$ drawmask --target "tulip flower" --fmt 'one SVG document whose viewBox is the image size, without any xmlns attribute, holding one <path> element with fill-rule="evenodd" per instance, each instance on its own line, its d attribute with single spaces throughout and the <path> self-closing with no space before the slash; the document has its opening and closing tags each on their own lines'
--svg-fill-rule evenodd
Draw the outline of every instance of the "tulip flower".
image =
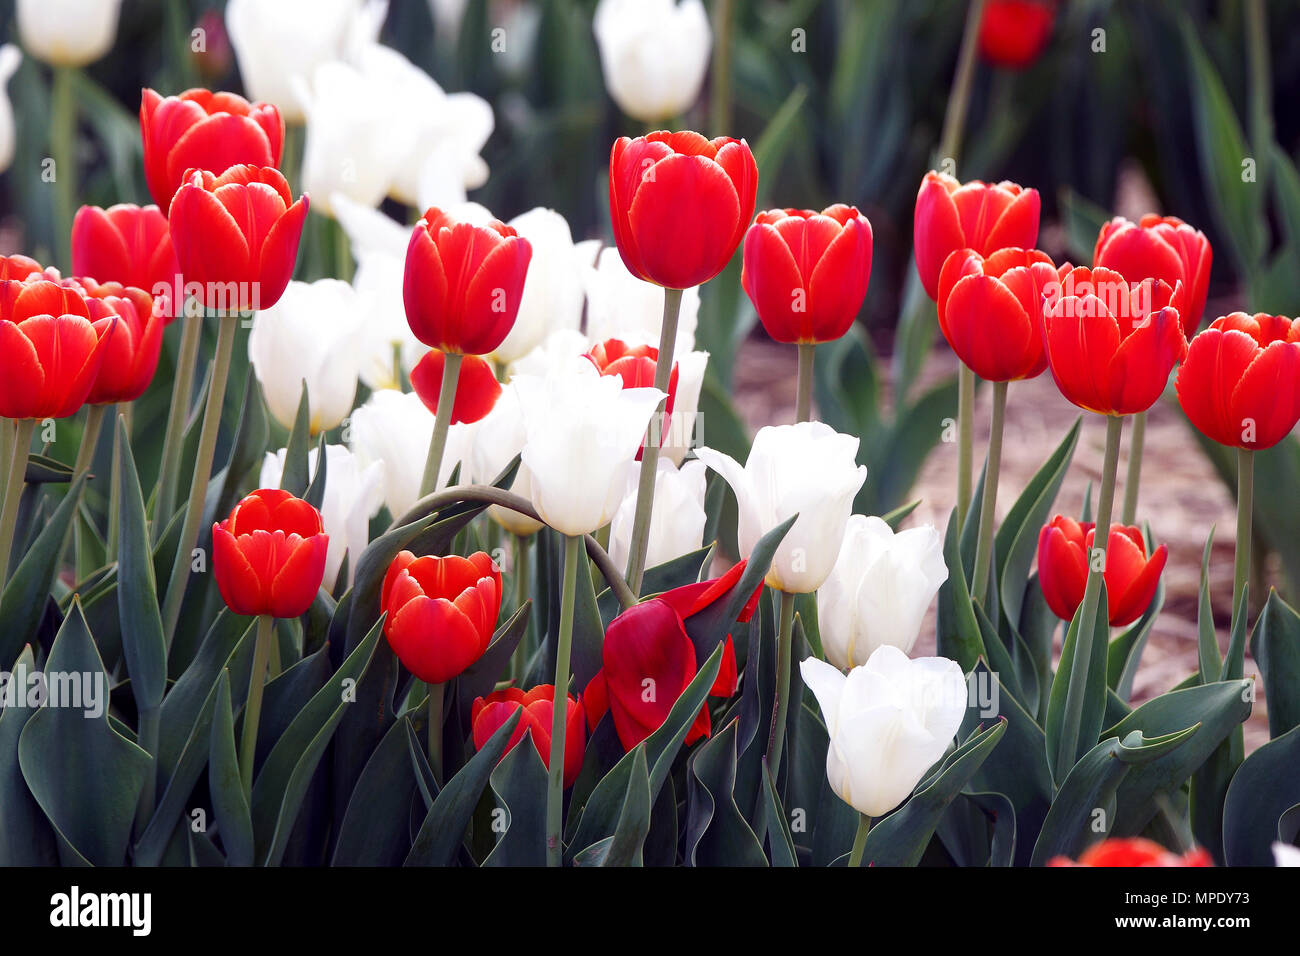
<svg viewBox="0 0 1300 956">
<path fill-rule="evenodd" d="M 661 338 L 665 307 L 665 289 L 632 274 L 625 265 L 616 248 L 608 247 L 600 251 L 595 266 L 584 268 L 584 283 L 587 300 L 586 330 L 593 341 L 615 338 L 655 345 Z M 674 340 L 674 354 L 683 354 L 695 348 L 700 296 L 698 286 L 683 290 Z"/>
<path fill-rule="evenodd" d="M 655 486 L 656 518 L 651 522 L 646 561 L 647 567 L 654 567 L 701 548 L 706 518 L 704 503 L 706 483 L 705 466 L 703 462 L 692 460 L 678 468 L 672 462 L 661 458 L 658 463 Z M 626 567 L 630 553 L 631 537 L 636 505 L 636 466 L 629 465 L 627 475 L 628 493 L 614 515 L 610 525 L 609 554 L 616 567 Z"/>
<path fill-rule="evenodd" d="M 86 399 L 88 404 L 101 405 L 134 401 L 143 395 L 153 379 L 161 353 L 163 320 L 155 308 L 151 295 L 138 288 L 125 288 L 119 283 L 98 283 L 88 277 L 76 280 L 83 292 L 96 329 L 106 337 L 107 346 L 99 372 Z"/>
<path fill-rule="evenodd" d="M 74 275 L 92 277 L 100 282 L 115 283 L 144 290 L 153 296 L 155 309 L 169 322 L 178 314 L 183 303 L 178 300 L 179 269 L 172 243 L 167 218 L 156 205 L 142 207 L 131 204 L 117 204 L 107 209 L 91 206 L 81 206 L 74 219 L 72 233 L 72 270 Z"/>
<path fill-rule="evenodd" d="M 1016 70 L 1028 67 L 1038 59 L 1050 39 L 1055 18 L 1054 0 L 988 0 L 982 14 L 978 37 L 980 55 L 988 62 L 999 67 Z"/>
<path fill-rule="evenodd" d="M 101 58 L 111 47 L 116 36 L 121 0 L 62 0 L 54 4 L 46 0 L 17 0 L 16 13 L 18 30 L 23 46 L 30 55 L 57 67 L 81 67 Z"/>
<path fill-rule="evenodd" d="M 472 733 L 475 749 L 481 749 L 498 729 L 519 709 L 524 712 L 506 747 L 507 753 L 528 734 L 543 762 L 549 769 L 551 749 L 551 729 L 554 707 L 554 686 L 540 685 L 525 693 L 514 686 L 475 699 L 471 711 Z M 563 783 L 565 790 L 572 786 L 581 770 L 585 749 L 584 728 L 585 718 L 581 700 L 566 695 L 566 728 L 563 767 Z"/>
<path fill-rule="evenodd" d="M 1207 296 L 1212 256 L 1210 244 L 1203 233 L 1178 218 L 1146 215 L 1136 224 L 1121 217 L 1110 220 L 1100 231 L 1094 250 L 1093 266 L 1107 268 L 1119 273 L 1131 284 L 1147 279 L 1160 280 L 1173 287 L 1182 281 L 1185 297 L 1184 307 L 1180 310 L 1185 336 L 1192 336 L 1200 324 Z"/>
<path fill-rule="evenodd" d="M 603 0 L 596 7 L 593 24 L 607 90 L 621 110 L 632 118 L 649 123 L 665 121 L 684 114 L 697 100 L 709 61 L 712 39 L 707 13 L 699 0 Z"/>
<path fill-rule="evenodd" d="M 508 365 L 525 355 L 544 341 L 548 334 L 556 329 L 577 329 L 581 323 L 583 308 L 583 265 L 581 254 L 573 241 L 568 223 L 561 214 L 551 209 L 537 207 L 510 220 L 509 226 L 531 244 L 532 254 L 516 319 L 509 332 L 492 354 L 494 360 Z"/>
<path fill-rule="evenodd" d="M 490 413 L 501 393 L 502 387 L 489 363 L 475 355 L 464 356 L 453 401 L 451 420 L 453 424 L 477 422 Z M 410 372 L 411 384 L 429 411 L 437 415 L 446 359 L 445 353 L 435 350 L 428 351 Z"/>
<path fill-rule="evenodd" d="M 140 120 L 146 177 L 151 195 L 161 209 L 167 209 L 189 170 L 205 170 L 218 174 L 232 166 L 244 164 L 260 167 L 279 167 L 283 147 L 284 123 L 276 107 L 266 103 L 250 103 L 239 95 L 199 88 L 187 90 L 177 96 L 163 97 L 147 87 L 141 94 Z"/>
<path fill-rule="evenodd" d="M 8 169 L 14 159 L 15 135 L 13 110 L 6 88 L 9 80 L 19 67 L 22 57 L 18 47 L 12 44 L 2 44 L 0 48 L 0 174 Z"/>
<path fill-rule="evenodd" d="M 602 376 L 615 376 L 621 379 L 623 387 L 627 389 L 650 388 L 654 386 L 659 355 L 658 350 L 648 345 L 630 345 L 616 338 L 611 338 L 593 346 L 585 355 Z M 675 363 L 668 379 L 667 397 L 659 428 L 664 432 L 669 428 L 677 389 L 678 369 Z"/>
<path fill-rule="evenodd" d="M 1213 861 L 1208 851 L 1203 848 L 1193 848 L 1180 855 L 1167 850 L 1153 841 L 1139 837 L 1105 839 L 1091 846 L 1082 853 L 1076 862 L 1064 856 L 1053 857 L 1046 866 L 1053 867 L 1213 867 Z"/>
<path fill-rule="evenodd" d="M 249 358 L 272 417 L 288 430 L 293 427 L 305 382 L 309 406 L 309 427 L 311 436 L 338 426 L 352 411 L 359 370 L 359 345 L 366 333 L 363 313 L 359 310 L 355 293 L 348 283 L 328 277 L 312 283 L 290 281 L 278 303 L 255 314 L 248 342 Z"/>
<path fill-rule="evenodd" d="M 881 517 L 850 516 L 836 563 L 817 595 L 817 620 L 825 657 L 843 671 L 864 664 L 878 647 L 889 644 L 909 654 L 917 639 L 925 613 L 948 575 L 943 556 L 942 536 L 930 525 L 894 532 Z"/>
<path fill-rule="evenodd" d="M 1162 544 L 1147 556 L 1145 538 L 1137 527 L 1113 524 L 1109 533 L 1103 577 L 1106 583 L 1108 619 L 1112 626 L 1126 626 L 1141 617 L 1153 599 L 1168 556 L 1168 547 Z M 1072 620 L 1084 597 L 1095 536 L 1095 524 L 1079 521 L 1057 514 L 1041 529 L 1038 545 L 1038 577 L 1047 604 L 1056 615 L 1066 621 Z"/>
<path fill-rule="evenodd" d="M 516 385 L 513 380 L 502 386 L 501 393 L 491 410 L 474 428 L 474 439 L 469 451 L 468 468 L 470 480 L 479 484 L 492 484 L 523 449 L 528 440 L 523 411 Z M 509 533 L 521 538 L 534 534 L 543 525 L 531 517 L 498 505 L 490 505 L 487 514 Z M 509 490 L 525 498 L 530 498 L 532 480 L 528 467 L 521 462 Z"/>
<path fill-rule="evenodd" d="M 832 791 L 866 818 L 881 817 L 904 802 L 929 769 L 944 756 L 964 717 L 967 700 L 966 682 L 961 669 L 954 661 L 938 657 L 910 659 L 896 647 L 884 645 L 875 650 L 866 663 L 843 674 L 832 665 L 811 657 L 800 663 L 803 679 L 818 701 L 830 739 L 826 761 L 827 775 Z"/>
</svg>

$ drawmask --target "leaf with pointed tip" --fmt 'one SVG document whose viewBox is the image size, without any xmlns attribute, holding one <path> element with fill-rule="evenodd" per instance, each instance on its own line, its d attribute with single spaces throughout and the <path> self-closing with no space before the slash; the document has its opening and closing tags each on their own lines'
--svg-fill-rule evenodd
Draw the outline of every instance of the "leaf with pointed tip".
<svg viewBox="0 0 1300 956">
<path fill-rule="evenodd" d="M 228 866 L 252 866 L 255 860 L 254 839 L 250 811 L 241 780 L 235 741 L 229 674 L 223 670 L 216 685 L 208 770 L 209 791 Z"/>
<path fill-rule="evenodd" d="M 1251 653 L 1262 674 L 1271 738 L 1277 738 L 1300 725 L 1300 616 L 1275 591 L 1271 591 L 1257 622 L 1251 639 Z"/>
<path fill-rule="evenodd" d="M 310 471 L 308 457 L 308 450 L 310 438 L 310 419 L 311 415 L 307 384 L 304 379 L 294 422 L 287 441 L 280 487 L 297 497 L 303 497 L 310 483 Z"/>
<path fill-rule="evenodd" d="M 19 767 L 19 739 L 29 719 L 37 712 L 37 708 L 27 706 L 26 691 L 29 675 L 36 673 L 35 658 L 31 645 L 26 645 L 8 677 L 17 700 L 0 708 L 0 866 L 52 866 L 58 862 L 54 835 L 49 822 L 29 790 Z"/>
<path fill-rule="evenodd" d="M 153 571 L 152 557 L 143 498 L 124 418 L 117 418 L 119 509 L 117 519 L 119 523 L 117 589 L 123 654 L 131 681 L 132 692 L 139 711 L 154 710 L 161 705 L 165 690 L 167 673 L 166 646 Z"/>
</svg>

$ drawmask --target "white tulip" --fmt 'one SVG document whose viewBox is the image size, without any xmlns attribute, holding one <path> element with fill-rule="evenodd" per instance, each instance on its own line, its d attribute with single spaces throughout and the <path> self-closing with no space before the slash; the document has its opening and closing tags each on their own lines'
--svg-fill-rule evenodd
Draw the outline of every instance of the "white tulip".
<svg viewBox="0 0 1300 956">
<path fill-rule="evenodd" d="M 509 369 L 510 377 L 525 376 L 544 377 L 552 373 L 557 365 L 568 365 L 574 357 L 581 357 L 589 350 L 590 345 L 586 336 L 576 329 L 559 329 L 550 333 L 544 341 L 512 364 Z"/>
<path fill-rule="evenodd" d="M 567 536 L 593 532 L 609 522 L 622 499 L 626 464 L 634 459 L 652 416 L 665 393 L 653 388 L 624 389 L 617 376 L 601 376 L 588 360 L 578 355 L 566 362 L 558 362 L 546 377 L 519 376 L 514 379 L 522 405 L 527 437 L 521 456 L 532 475 L 531 499 L 544 522 Z"/>
<path fill-rule="evenodd" d="M 670 417 L 667 432 L 662 438 L 661 454 L 679 466 L 693 446 L 700 397 L 708 363 L 709 353 L 700 351 L 676 353 L 675 359 L 678 369 L 678 378 L 673 411 Z"/>
<path fill-rule="evenodd" d="M 706 483 L 706 468 L 702 462 L 692 460 L 679 469 L 670 461 L 662 457 L 658 459 L 652 513 L 645 566 L 651 568 L 697 550 L 701 547 L 706 518 L 704 503 Z M 610 524 L 609 554 L 616 568 L 625 568 L 628 563 L 636 507 L 640 462 L 632 462 L 627 467 L 625 496 Z"/>
<path fill-rule="evenodd" d="M 812 657 L 801 662 L 802 678 L 817 698 L 830 737 L 826 765 L 830 786 L 843 801 L 869 817 L 881 817 L 904 802 L 929 769 L 942 758 L 963 720 L 968 695 L 962 670 L 956 662 L 940 657 L 909 659 L 901 650 L 886 644 L 875 651 L 865 665 L 853 668 L 847 676 L 829 664 Z"/>
<path fill-rule="evenodd" d="M 304 379 L 307 383 L 312 434 L 335 427 L 347 417 L 352 408 L 359 369 L 359 348 L 365 333 L 365 317 L 358 307 L 356 294 L 349 284 L 336 279 L 323 279 L 313 283 L 291 281 L 277 304 L 255 314 L 249 340 L 249 356 L 271 415 L 286 428 L 293 427 Z"/>
<path fill-rule="evenodd" d="M 523 411 L 515 381 L 506 382 L 492 410 L 476 424 L 473 446 L 470 453 L 469 478 L 476 484 L 492 484 L 524 447 L 527 437 Z M 488 509 L 488 515 L 510 533 L 523 537 L 533 534 L 542 527 L 541 523 L 516 511 L 492 504 Z M 525 498 L 530 498 L 532 485 L 528 468 L 521 462 L 509 490 Z"/>
<path fill-rule="evenodd" d="M 587 313 L 587 334 L 592 341 L 602 341 L 610 337 L 658 346 L 661 333 L 664 305 L 664 288 L 640 279 L 627 270 L 616 248 L 608 247 L 600 251 L 595 268 L 585 270 L 588 302 Z M 694 349 L 700 299 L 698 286 L 684 290 L 680 307 L 675 353 L 683 354 Z"/>
<path fill-rule="evenodd" d="M 698 98 L 709 60 L 712 40 L 707 14 L 699 0 L 603 0 L 597 6 L 593 22 L 607 90 L 623 112 L 633 118 L 650 123 L 676 118 L 693 105 Z"/>
<path fill-rule="evenodd" d="M 532 255 L 515 324 L 492 356 L 494 360 L 508 364 L 525 355 L 543 341 L 548 333 L 559 328 L 576 328 L 580 325 L 584 298 L 583 276 L 567 221 L 554 210 L 538 207 L 512 219 L 508 224 L 532 244 Z"/>
<path fill-rule="evenodd" d="M 1300 867 L 1300 847 L 1275 841 L 1272 846 L 1276 867 Z"/>
<path fill-rule="evenodd" d="M 121 0 L 18 0 L 16 8 L 17 25 L 23 46 L 29 54 L 51 65 L 81 67 L 99 59 L 110 50 L 116 35 Z"/>
<path fill-rule="evenodd" d="M 363 468 L 353 454 L 343 445 L 326 445 L 325 488 L 320 510 L 325 531 L 329 536 L 324 578 L 327 589 L 333 587 L 346 553 L 349 557 L 348 577 L 345 587 L 351 584 L 359 557 L 369 543 L 369 522 L 383 504 L 384 463 L 376 460 Z M 285 449 L 266 454 L 260 475 L 260 487 L 276 488 L 281 485 L 286 455 Z M 309 472 L 314 475 L 318 467 L 319 457 L 318 449 L 312 448 L 308 454 Z"/>
<path fill-rule="evenodd" d="M 931 525 L 894 532 L 884 520 L 876 516 L 851 515 L 836 562 L 817 594 L 818 626 L 826 659 L 843 670 L 863 664 L 882 645 L 893 645 L 908 654 L 914 645 L 927 609 L 948 575 L 942 552 L 942 535 Z"/>
<path fill-rule="evenodd" d="M 806 422 L 793 425 L 763 427 L 756 435 L 744 468 L 730 456 L 705 447 L 696 449 L 697 456 L 729 482 L 738 502 L 738 548 L 744 556 L 750 555 L 761 536 L 794 515 L 798 517 L 777 548 L 765 580 L 770 587 L 790 593 L 805 593 L 817 590 L 827 578 L 837 558 L 855 496 L 865 480 L 867 469 L 855 464 L 859 439 L 838 433 L 822 422 Z"/>
<path fill-rule="evenodd" d="M 15 139 L 14 117 L 10 100 L 6 88 L 8 82 L 21 63 L 22 56 L 18 48 L 12 44 L 2 44 L 0 48 L 0 174 L 8 169 L 14 159 Z"/>
</svg>

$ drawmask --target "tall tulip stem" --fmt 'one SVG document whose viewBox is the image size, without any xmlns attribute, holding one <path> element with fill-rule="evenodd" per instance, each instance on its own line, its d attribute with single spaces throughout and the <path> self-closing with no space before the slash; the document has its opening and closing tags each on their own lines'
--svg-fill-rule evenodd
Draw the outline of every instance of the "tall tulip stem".
<svg viewBox="0 0 1300 956">
<path fill-rule="evenodd" d="M 202 334 L 203 320 L 201 316 L 186 316 L 182 302 L 178 321 L 182 326 L 175 374 L 163 443 L 154 513 L 155 542 L 160 538 L 173 514 L 178 478 L 178 468 L 185 425 L 188 418 L 195 370 Z"/>
<path fill-rule="evenodd" d="M 1236 542 L 1234 566 L 1233 612 L 1232 617 L 1234 631 L 1240 614 L 1246 613 L 1242 600 L 1251 567 L 1254 467 L 1254 451 L 1240 447 L 1237 454 L 1238 478 Z"/>
<path fill-rule="evenodd" d="M 663 439 L 662 410 L 666 405 L 666 400 L 651 423 L 643 448 L 633 528 L 630 543 L 630 552 L 627 580 L 633 594 L 639 596 L 644 574 L 647 553 L 659 454 Z M 681 301 L 683 290 L 665 288 L 664 293 L 664 308 L 654 386 L 666 394 L 670 383 Z"/>
<path fill-rule="evenodd" d="M 1125 481 L 1121 523 L 1125 525 L 1132 525 L 1135 521 L 1139 490 L 1141 469 L 1144 450 L 1145 429 L 1147 412 L 1143 411 L 1133 415 L 1133 424 L 1129 447 L 1130 449 Z"/>
<path fill-rule="evenodd" d="M 243 723 L 239 756 L 239 765 L 241 782 L 246 798 L 251 796 L 258 731 L 263 695 L 272 643 L 275 639 L 274 630 L 274 617 L 260 614 L 257 620 L 257 630 L 252 669 L 250 676 L 247 698 L 243 714 Z"/>
<path fill-rule="evenodd" d="M 436 488 L 450 426 L 463 356 L 459 353 L 449 352 L 445 354 L 443 374 L 439 392 L 438 407 L 420 489 L 420 496 L 431 494 Z"/>
<path fill-rule="evenodd" d="M 60 264 L 71 273 L 72 269 L 70 243 L 78 176 L 76 148 L 78 109 L 75 87 L 77 67 L 55 66 L 51 98 L 50 148 L 54 164 L 56 226 L 59 246 Z"/>
<path fill-rule="evenodd" d="M 238 312 L 220 316 L 218 338 L 195 461 L 187 508 L 163 606 L 163 625 L 168 647 L 174 637 L 189 576 L 192 553 L 198 539 L 220 424 L 235 335 L 240 320 Z"/>
<path fill-rule="evenodd" d="M 548 866 L 561 866 L 563 852 L 562 841 L 565 739 L 567 716 L 567 700 L 576 591 L 577 562 L 582 559 L 581 536 L 566 536 L 565 543 L 561 607 L 554 679 L 553 709 L 546 816 L 547 823 L 546 852 Z"/>
<path fill-rule="evenodd" d="M 731 57 L 733 25 L 735 9 L 734 0 L 718 0 L 714 5 L 714 18 L 715 48 L 712 62 L 710 116 L 714 136 L 726 136 L 731 127 Z"/>
<path fill-rule="evenodd" d="M 983 601 L 988 584 L 992 560 L 993 537 L 1008 386 L 1008 382 L 994 382 L 993 387 L 993 400 L 992 419 L 979 520 L 977 546 L 971 591 L 976 600 Z"/>
<path fill-rule="evenodd" d="M 939 148 L 939 160 L 950 158 L 955 162 L 961 145 L 973 81 L 979 29 L 983 14 L 984 0 L 972 0 L 968 9 L 956 68 L 946 110 Z"/>
<path fill-rule="evenodd" d="M 859 814 L 859 819 L 851 852 L 848 863 L 848 867 L 860 867 L 864 852 L 866 843 L 872 824 L 872 818 L 865 814 Z"/>
<path fill-rule="evenodd" d="M 6 427 L 13 425 L 15 434 L 5 485 L 3 505 L 0 509 L 0 588 L 7 582 L 11 554 L 21 498 L 24 485 L 29 448 L 36 423 L 34 419 L 20 419 L 13 423 L 4 421 Z"/>
<path fill-rule="evenodd" d="M 107 532 L 107 553 L 110 557 L 117 554 L 120 521 L 121 483 L 119 477 L 119 468 L 124 450 L 118 429 L 113 427 L 112 459 Z M 124 402 L 115 406 L 115 415 L 121 415 L 125 429 L 124 434 L 129 437 L 131 433 L 132 403 Z"/>
<path fill-rule="evenodd" d="M 801 343 L 797 345 L 798 353 L 798 368 L 796 410 L 796 422 L 811 421 L 812 395 L 814 384 L 815 343 Z"/>
<path fill-rule="evenodd" d="M 975 375 L 971 369 L 963 364 L 959 366 L 958 419 L 958 454 L 957 497 L 958 521 L 959 525 L 964 521 L 972 499 L 973 441 L 973 411 L 975 396 Z"/>
<path fill-rule="evenodd" d="M 775 776 L 779 771 L 789 704 L 794 617 L 795 613 L 795 595 L 783 591 L 779 592 L 780 614 L 776 663 L 775 702 L 766 756 L 769 769 Z"/>
<path fill-rule="evenodd" d="M 435 779 L 440 786 L 445 782 L 443 778 L 443 712 L 445 694 L 445 682 L 428 684 L 427 720 L 428 724 L 428 755 L 431 769 Z"/>
<path fill-rule="evenodd" d="M 73 476 L 79 476 L 89 471 L 99 439 L 106 407 L 105 405 L 89 405 L 78 450 L 73 469 Z"/>
</svg>

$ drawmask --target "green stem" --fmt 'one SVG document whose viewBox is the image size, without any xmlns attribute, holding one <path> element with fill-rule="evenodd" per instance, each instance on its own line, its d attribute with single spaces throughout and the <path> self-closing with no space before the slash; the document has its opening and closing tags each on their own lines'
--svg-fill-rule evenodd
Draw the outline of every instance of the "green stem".
<svg viewBox="0 0 1300 956">
<path fill-rule="evenodd" d="M 0 510 L 0 588 L 7 582 L 11 554 L 24 483 L 30 445 L 36 423 L 35 419 L 20 419 L 15 422 L 15 436 L 5 486 L 3 506 Z"/>
<path fill-rule="evenodd" d="M 78 110 L 75 89 L 77 67 L 55 66 L 53 73 L 50 125 L 50 145 L 54 168 L 55 190 L 55 222 L 57 231 L 60 262 L 67 270 L 66 275 L 72 271 L 70 244 L 78 177 L 76 150 Z"/>
<path fill-rule="evenodd" d="M 154 514 L 155 543 L 161 536 L 173 514 L 178 477 L 178 467 L 186 422 L 188 418 L 194 376 L 202 333 L 203 320 L 201 316 L 185 315 L 184 303 L 178 303 L 179 315 L 176 321 L 181 324 L 181 337 L 162 451 Z"/>
<path fill-rule="evenodd" d="M 950 158 L 956 163 L 962 141 L 973 80 L 979 28 L 985 0 L 972 0 L 968 9 L 953 82 L 950 92 L 938 152 L 940 161 Z"/>
<path fill-rule="evenodd" d="M 81 476 L 89 471 L 102 429 L 102 424 L 106 409 L 106 405 L 88 405 L 81 440 L 73 469 L 74 476 Z"/>
<path fill-rule="evenodd" d="M 1142 462 L 1144 451 L 1145 428 L 1147 415 L 1146 410 L 1133 415 L 1133 424 L 1124 490 L 1124 495 L 1120 523 L 1127 525 L 1133 525 L 1136 519 L 1136 512 L 1138 500 Z"/>
<path fill-rule="evenodd" d="M 1270 154 L 1274 137 L 1273 124 L 1270 57 L 1267 35 L 1267 18 L 1264 0 L 1246 0 L 1245 9 L 1247 58 L 1248 64 L 1249 136 L 1256 163 L 1256 181 L 1266 188 L 1269 182 Z"/>
<path fill-rule="evenodd" d="M 119 537 L 121 488 L 119 473 L 123 450 L 119 439 L 118 428 L 113 428 L 112 461 L 108 518 L 106 551 L 110 558 L 116 555 Z M 132 416 L 132 405 L 129 401 L 116 405 L 116 411 L 122 418 L 125 427 L 126 435 L 130 436 Z"/>
<path fill-rule="evenodd" d="M 796 422 L 811 421 L 812 395 L 814 384 L 814 377 L 815 343 L 801 343 L 797 345 L 798 353 L 798 368 L 797 389 Z"/>
<path fill-rule="evenodd" d="M 151 758 L 147 769 L 145 782 L 138 799 L 135 827 L 137 835 L 142 834 L 154 816 L 156 799 L 158 760 L 158 745 L 160 730 L 160 707 L 140 711 L 138 718 L 137 743 Z"/>
<path fill-rule="evenodd" d="M 973 413 L 975 393 L 975 376 L 972 370 L 963 364 L 959 366 L 958 449 L 957 502 L 959 529 L 965 519 L 971 503 L 973 484 L 972 478 L 973 464 Z"/>
<path fill-rule="evenodd" d="M 211 375 L 184 522 L 167 588 L 162 617 L 168 648 L 174 637 L 188 580 L 193 548 L 197 543 L 215 451 L 235 336 L 240 319 L 237 312 L 219 317 L 220 324 L 213 369 Z"/>
<path fill-rule="evenodd" d="M 548 866 L 558 867 L 562 864 L 563 848 L 562 842 L 565 738 L 567 713 L 567 700 L 576 589 L 577 564 L 582 557 L 579 536 L 566 536 L 565 543 L 562 594 L 554 679 L 553 711 L 546 814 L 547 824 L 546 850 Z"/>
<path fill-rule="evenodd" d="M 515 608 L 521 607 L 530 599 L 529 539 L 523 536 L 514 535 L 514 574 Z M 510 678 L 515 682 L 522 677 L 521 670 L 524 665 L 523 653 L 512 654 L 510 666 Z M 622 578 L 616 575 L 621 583 Z"/>
<path fill-rule="evenodd" d="M 1238 474 L 1236 543 L 1234 567 L 1233 611 L 1232 618 L 1234 631 L 1240 614 L 1248 613 L 1242 600 L 1251 567 L 1254 469 L 1254 451 L 1239 447 L 1237 455 Z"/>
<path fill-rule="evenodd" d="M 445 695 L 445 683 L 440 683 L 428 684 L 427 720 L 428 724 L 428 740 L 427 744 L 430 766 L 436 782 L 441 786 L 444 782 L 443 775 L 443 710 Z"/>
<path fill-rule="evenodd" d="M 335 276 L 343 281 L 351 282 L 353 274 L 353 262 L 349 238 L 342 226 L 337 220 L 332 220 L 331 225 L 334 236 Z"/>
<path fill-rule="evenodd" d="M 0 418 L 0 462 L 11 462 L 16 454 L 14 446 L 15 436 L 15 423 L 12 419 Z M 3 508 L 3 504 L 7 497 L 7 489 L 6 482 L 0 480 L 0 512 Z"/>
<path fill-rule="evenodd" d="M 859 814 L 859 820 L 853 844 L 848 863 L 848 867 L 860 867 L 867 839 L 872 823 L 871 818 L 865 814 Z"/>
<path fill-rule="evenodd" d="M 729 135 L 731 119 L 731 59 L 734 6 L 732 0 L 716 0 L 714 7 L 714 47 L 712 63 L 710 114 L 713 136 Z"/>
<path fill-rule="evenodd" d="M 239 759 L 240 776 L 245 795 L 251 801 L 251 796 L 258 731 L 269 658 L 274 635 L 274 618 L 269 615 L 258 615 L 255 650 L 246 703 L 244 710 Z"/>
<path fill-rule="evenodd" d="M 1008 382 L 993 382 L 992 420 L 979 520 L 976 555 L 972 583 L 972 593 L 975 599 L 983 603 L 987 588 L 991 566 L 993 537 L 1008 386 Z"/>
<path fill-rule="evenodd" d="M 776 663 L 775 702 L 766 755 L 769 770 L 774 776 L 779 773 L 789 704 L 795 596 L 783 591 L 779 593 L 780 607 L 780 619 Z"/>
<path fill-rule="evenodd" d="M 423 497 L 435 491 L 442 462 L 448 433 L 453 411 L 458 381 L 463 357 L 458 353 L 447 352 L 445 356 L 443 374 L 439 393 L 438 406 L 419 494 Z"/>
<path fill-rule="evenodd" d="M 634 596 L 639 596 L 644 574 L 651 521 L 659 451 L 663 440 L 661 412 L 657 411 L 647 431 L 647 437 L 643 447 L 633 528 L 630 543 L 630 553 L 627 580 Z M 664 307 L 654 386 L 667 394 L 672 370 L 679 315 L 683 291 L 676 289 L 664 289 Z"/>
</svg>

